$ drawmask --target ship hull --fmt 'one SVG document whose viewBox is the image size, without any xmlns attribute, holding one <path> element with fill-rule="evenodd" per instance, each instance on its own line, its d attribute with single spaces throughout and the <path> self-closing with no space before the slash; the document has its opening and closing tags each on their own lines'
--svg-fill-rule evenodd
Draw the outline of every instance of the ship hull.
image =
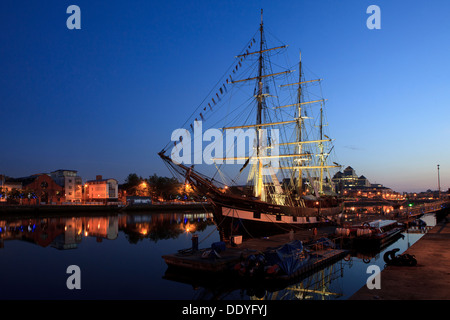
<svg viewBox="0 0 450 320">
<path fill-rule="evenodd" d="M 232 201 L 235 199 L 223 197 L 219 198 L 211 199 L 214 209 L 214 214 L 218 228 L 221 233 L 221 240 L 230 240 L 231 237 L 240 235 L 246 238 L 262 237 L 285 233 L 302 229 L 311 228 L 333 223 L 342 211 L 340 206 L 326 207 L 294 207 L 270 204 L 259 201 Z"/>
</svg>

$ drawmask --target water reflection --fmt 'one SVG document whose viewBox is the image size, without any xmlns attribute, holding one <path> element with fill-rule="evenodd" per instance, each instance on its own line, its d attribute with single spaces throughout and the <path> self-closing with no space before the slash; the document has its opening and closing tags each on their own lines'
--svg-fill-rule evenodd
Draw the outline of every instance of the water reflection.
<svg viewBox="0 0 450 320">
<path fill-rule="evenodd" d="M 342 281 L 339 280 L 343 278 L 345 262 L 342 260 L 330 265 L 298 282 L 276 291 L 265 291 L 264 295 L 262 296 L 250 293 L 250 299 L 277 300 L 333 300 L 343 296 L 343 292 Z"/>
<path fill-rule="evenodd" d="M 194 290 L 193 299 L 208 300 L 222 299 L 265 300 L 345 300 L 349 298 L 357 291 L 366 284 L 367 279 L 371 273 L 366 272 L 369 265 L 377 265 L 382 271 L 386 266 L 383 257 L 384 253 L 395 248 L 399 248 L 398 256 L 404 252 L 425 234 L 428 230 L 436 225 L 436 218 L 434 214 L 428 214 L 420 218 L 426 223 L 426 227 L 420 228 L 412 227 L 397 237 L 377 249 L 361 250 L 350 250 L 344 258 L 313 273 L 291 281 L 278 286 L 247 284 L 235 279 L 210 279 L 203 276 L 175 273 L 168 269 L 165 275 L 165 279 L 191 285 Z"/>
<path fill-rule="evenodd" d="M 120 230 L 124 232 L 127 238 L 130 243 L 136 243 L 145 239 L 149 239 L 152 241 L 156 242 L 160 240 L 175 239 L 184 233 L 190 233 L 201 232 L 205 230 L 207 226 L 214 224 L 212 213 L 191 213 L 187 214 L 171 213 L 160 213 L 162 214 L 126 215 L 122 217 L 120 225 Z"/>
<path fill-rule="evenodd" d="M 208 226 L 214 224 L 212 213 L 154 213 L 150 214 L 134 215 L 125 214 L 121 215 L 99 216 L 59 217 L 28 219 L 7 218 L 0 221 L 0 248 L 4 248 L 6 242 L 16 240 L 30 242 L 42 247 L 51 247 L 62 250 L 75 249 L 82 241 L 83 237 L 93 237 L 98 242 L 117 239 L 120 231 L 124 233 L 129 243 L 135 244 L 147 238 L 155 242 L 160 240 L 173 239 L 184 233 L 201 232 Z"/>
<path fill-rule="evenodd" d="M 338 299 L 344 295 L 343 283 L 344 269 L 348 263 L 343 260 L 331 264 L 317 272 L 294 279 L 290 280 L 289 282 L 260 284 L 254 283 L 249 284 L 242 280 L 231 276 L 223 278 L 201 275 L 191 275 L 184 273 L 172 273 L 169 268 L 165 275 L 165 279 L 191 285 L 194 289 L 193 300 L 329 300 Z"/>
<path fill-rule="evenodd" d="M 239 299 L 246 300 L 257 299 L 346 300 L 366 283 L 368 266 L 374 264 L 384 269 L 383 253 L 398 247 L 400 255 L 425 234 L 428 229 L 436 225 L 436 217 L 431 214 L 420 218 L 428 224 L 426 228 L 411 228 L 398 239 L 386 247 L 374 252 L 350 252 L 348 256 L 315 272 L 281 285 L 261 286 L 243 283 L 239 280 L 219 277 L 207 278 L 203 275 L 192 277 L 186 273 L 171 273 L 161 256 L 191 246 L 191 233 L 198 234 L 202 248 L 220 239 L 211 213 L 166 213 L 123 214 L 104 216 L 86 215 L 58 217 L 20 218 L 0 218 L 0 257 L 2 263 L 0 299 L 59 299 L 63 298 L 106 299 Z M 79 265 L 83 271 L 83 289 L 78 293 L 66 289 L 66 267 L 71 264 Z"/>
</svg>

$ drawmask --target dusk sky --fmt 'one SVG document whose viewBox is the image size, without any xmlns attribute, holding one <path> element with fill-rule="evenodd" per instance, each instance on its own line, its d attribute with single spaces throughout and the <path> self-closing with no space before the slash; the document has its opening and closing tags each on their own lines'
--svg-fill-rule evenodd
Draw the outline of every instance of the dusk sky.
<svg viewBox="0 0 450 320">
<path fill-rule="evenodd" d="M 327 103 L 328 128 L 335 141 L 336 161 L 345 167 L 350 166 L 373 183 L 380 183 L 397 191 L 437 190 L 437 165 L 440 164 L 441 190 L 450 188 L 450 149 L 447 141 L 450 134 L 450 2 L 446 0 L 421 1 L 385 0 L 207 1 L 127 1 L 1 0 L 0 5 L 0 101 L 1 137 L 0 174 L 17 177 L 63 169 L 77 170 L 85 182 L 98 174 L 123 182 L 130 172 L 146 177 L 154 174 L 171 176 L 157 153 L 170 141 L 171 132 L 181 125 L 203 99 L 257 30 L 260 22 L 260 8 L 264 9 L 264 22 L 267 30 L 289 46 L 293 61 L 301 48 L 304 64 L 324 80 L 322 86 Z M 366 27 L 367 7 L 376 4 L 381 8 L 381 30 L 371 30 Z M 68 7 L 74 4 L 81 8 L 81 30 L 69 30 L 66 25 Z"/>
</svg>

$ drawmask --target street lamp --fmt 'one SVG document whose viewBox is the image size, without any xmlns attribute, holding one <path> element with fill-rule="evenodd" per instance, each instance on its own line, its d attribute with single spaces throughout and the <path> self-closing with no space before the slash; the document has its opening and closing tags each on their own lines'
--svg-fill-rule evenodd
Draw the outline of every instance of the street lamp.
<svg viewBox="0 0 450 320">
<path fill-rule="evenodd" d="M 437 166 L 438 174 L 438 185 L 439 199 L 441 198 L 440 182 L 440 175 L 439 173 L 440 167 L 439 163 Z"/>
</svg>

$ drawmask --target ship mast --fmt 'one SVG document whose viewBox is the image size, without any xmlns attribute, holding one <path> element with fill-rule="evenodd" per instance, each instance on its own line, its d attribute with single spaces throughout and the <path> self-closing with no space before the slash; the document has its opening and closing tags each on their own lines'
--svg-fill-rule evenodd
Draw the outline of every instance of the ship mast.
<svg viewBox="0 0 450 320">
<path fill-rule="evenodd" d="M 318 145 L 320 151 L 319 155 L 320 159 L 320 169 L 319 188 L 319 195 L 323 194 L 323 175 L 325 159 L 323 142 L 319 142 Z M 320 135 L 319 139 L 323 141 L 323 109 L 321 105 L 320 112 Z"/>
<path fill-rule="evenodd" d="M 262 81 L 263 75 L 263 13 L 263 9 L 261 9 L 260 39 L 259 65 L 258 68 L 258 75 L 257 79 L 258 83 L 258 89 L 257 100 L 258 100 L 256 124 L 259 125 L 262 123 L 262 112 L 263 102 L 264 96 L 262 91 L 263 85 Z M 261 127 L 257 125 L 256 129 L 257 149 L 257 168 L 256 183 L 254 193 L 255 197 L 262 197 L 263 189 L 262 162 L 260 157 L 261 141 L 260 131 Z"/>
<path fill-rule="evenodd" d="M 302 89 L 301 83 L 302 79 L 301 80 L 302 68 L 301 56 L 301 52 L 300 50 L 299 59 L 299 74 L 298 97 L 298 106 L 297 113 L 298 117 L 297 128 L 297 142 L 302 142 L 302 117 L 301 113 L 302 107 L 301 101 Z M 299 159 L 298 179 L 297 184 L 297 191 L 300 199 L 303 191 L 302 188 L 302 170 L 300 165 L 301 163 Z M 297 145 L 297 154 L 301 155 L 302 153 L 302 145 L 303 144 L 299 143 Z"/>
</svg>

